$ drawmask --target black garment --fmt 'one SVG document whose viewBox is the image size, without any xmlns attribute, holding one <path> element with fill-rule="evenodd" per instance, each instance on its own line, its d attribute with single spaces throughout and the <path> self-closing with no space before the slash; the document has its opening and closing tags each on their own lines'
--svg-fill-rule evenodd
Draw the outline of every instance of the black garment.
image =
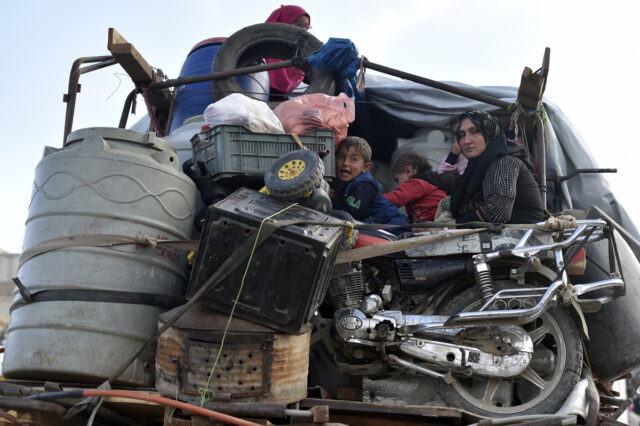
<svg viewBox="0 0 640 426">
<path fill-rule="evenodd" d="M 478 194 L 486 173 L 489 167 L 495 159 L 509 152 L 504 135 L 500 134 L 496 140 L 487 143 L 485 151 L 478 157 L 469 161 L 464 173 L 457 180 L 451 196 L 451 209 L 456 219 L 460 219 L 462 214 L 467 213 L 475 209 L 472 205 L 479 198 Z"/>
<path fill-rule="evenodd" d="M 487 144 L 484 152 L 477 158 L 470 160 L 462 176 L 458 178 L 451 196 L 451 210 L 458 223 L 462 223 L 479 220 L 476 211 L 488 222 L 499 223 L 534 223 L 544 219 L 544 208 L 536 181 L 532 175 L 524 146 L 513 144 L 509 144 L 496 119 L 488 113 L 477 111 L 471 111 L 461 115 L 461 120 L 466 117 L 470 119 L 482 134 Z"/>
<path fill-rule="evenodd" d="M 534 223 L 544 220 L 544 212 L 538 185 L 529 169 L 521 159 L 508 155 L 503 155 L 494 160 L 487 170 L 482 185 L 483 202 L 478 205 L 477 209 L 486 221 L 494 223 Z"/>
<path fill-rule="evenodd" d="M 413 179 L 419 179 L 427 182 L 445 191 L 446 191 L 445 186 L 440 177 L 437 173 L 431 170 L 425 170 L 427 171 L 420 172 L 410 177 Z"/>
<path fill-rule="evenodd" d="M 333 209 L 346 211 L 356 219 L 363 220 L 371 215 L 371 205 L 379 191 L 373 182 L 365 181 L 351 187 L 348 196 L 352 198 L 355 202 L 348 202 L 346 196 L 344 196 L 346 187 L 350 182 L 344 182 L 334 178 L 331 185 L 336 194 L 331 200 Z"/>
</svg>

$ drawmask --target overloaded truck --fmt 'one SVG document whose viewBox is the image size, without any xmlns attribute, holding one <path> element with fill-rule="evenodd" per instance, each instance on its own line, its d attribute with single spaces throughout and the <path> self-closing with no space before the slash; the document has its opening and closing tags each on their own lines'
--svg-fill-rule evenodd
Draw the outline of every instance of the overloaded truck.
<svg viewBox="0 0 640 426">
<path fill-rule="evenodd" d="M 630 403 L 610 386 L 640 366 L 639 246 L 636 228 L 600 174 L 616 170 L 597 168 L 582 142 L 556 106 L 543 100 L 550 55 L 548 48 L 537 72 L 525 67 L 519 88 L 494 88 L 440 83 L 359 58 L 350 40 L 331 39 L 324 45 L 305 30 L 284 24 L 269 23 L 246 27 L 226 39 L 207 39 L 191 49 L 178 79 L 167 79 L 114 29 L 109 29 L 109 55 L 76 59 L 70 76 L 63 146 L 46 148 L 36 171 L 5 347 L 0 403 L 2 421 L 25 424 L 162 424 L 166 425 L 323 423 L 340 424 L 613 424 Z M 487 111 L 518 128 L 549 218 L 537 224 L 419 222 L 398 237 L 393 225 L 363 223 L 333 211 L 328 194 L 335 178 L 336 127 L 321 125 L 304 134 L 253 132 L 245 122 L 207 123 L 204 109 L 231 94 L 242 94 L 274 109 L 281 103 L 269 101 L 267 70 L 294 66 L 305 72 L 305 83 L 288 97 L 299 100 L 314 94 L 352 106 L 355 113 L 347 134 L 366 138 L 373 148 L 374 175 L 388 191 L 394 186 L 389 166 L 403 152 L 414 151 L 439 161 L 451 148 L 450 118 L 473 108 Z M 116 64 L 122 65 L 136 85 L 126 100 L 118 127 L 72 128 L 80 75 Z M 138 94 L 145 100 L 147 116 L 127 129 L 127 117 Z M 363 75 L 366 68 L 396 77 Z"/>
</svg>

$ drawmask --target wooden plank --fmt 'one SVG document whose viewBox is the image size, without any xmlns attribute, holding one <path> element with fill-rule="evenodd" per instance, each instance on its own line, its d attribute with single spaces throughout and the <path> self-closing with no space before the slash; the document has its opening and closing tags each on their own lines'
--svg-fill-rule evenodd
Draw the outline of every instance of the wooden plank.
<svg viewBox="0 0 640 426">
<path fill-rule="evenodd" d="M 461 230 L 450 230 L 432 235 L 415 237 L 379 244 L 367 246 L 339 252 L 335 262 L 337 264 L 345 263 L 393 253 L 453 238 L 476 233 L 483 231 L 485 229 L 463 229 Z"/>
<path fill-rule="evenodd" d="M 107 48 L 124 69 L 129 75 L 135 83 L 150 83 L 154 77 L 153 69 L 132 44 L 127 42 L 128 41 L 113 28 L 109 28 Z"/>
<path fill-rule="evenodd" d="M 108 45 L 107 47 L 110 52 L 113 44 L 124 44 L 128 43 L 126 39 L 116 30 L 113 28 L 109 28 L 108 33 Z"/>
</svg>

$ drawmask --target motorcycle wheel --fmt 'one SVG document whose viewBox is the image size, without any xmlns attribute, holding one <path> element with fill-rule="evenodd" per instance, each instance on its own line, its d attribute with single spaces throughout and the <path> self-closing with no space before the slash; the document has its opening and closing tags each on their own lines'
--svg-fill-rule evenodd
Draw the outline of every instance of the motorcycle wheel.
<svg viewBox="0 0 640 426">
<path fill-rule="evenodd" d="M 568 311 L 560 305 L 549 309 L 537 319 L 522 326 L 529 333 L 534 343 L 534 353 L 529 367 L 520 375 L 509 378 L 486 377 L 475 375 L 468 377 L 456 375 L 456 381 L 450 385 L 441 380 L 436 382 L 439 393 L 447 404 L 486 416 L 508 416 L 556 412 L 563 404 L 580 377 L 583 359 L 583 348 L 579 332 Z M 478 309 L 481 305 L 480 291 L 476 286 L 456 295 L 442 306 L 440 314 L 447 315 Z"/>
</svg>

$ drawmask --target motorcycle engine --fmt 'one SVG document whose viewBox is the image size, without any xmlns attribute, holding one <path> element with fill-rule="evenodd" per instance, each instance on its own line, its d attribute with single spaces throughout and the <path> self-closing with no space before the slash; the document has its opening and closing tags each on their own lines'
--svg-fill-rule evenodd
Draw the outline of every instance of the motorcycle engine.
<svg viewBox="0 0 640 426">
<path fill-rule="evenodd" d="M 362 264 L 358 263 L 354 265 L 350 264 L 336 265 L 333 276 L 330 281 L 328 289 L 328 298 L 334 310 L 345 308 L 358 307 L 365 295 L 366 289 Z"/>
</svg>

